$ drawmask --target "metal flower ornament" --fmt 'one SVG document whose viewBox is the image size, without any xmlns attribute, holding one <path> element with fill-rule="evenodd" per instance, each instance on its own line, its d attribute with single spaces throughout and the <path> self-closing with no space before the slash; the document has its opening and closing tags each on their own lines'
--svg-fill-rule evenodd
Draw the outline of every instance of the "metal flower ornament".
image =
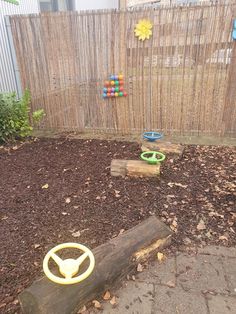
<svg viewBox="0 0 236 314">
<path fill-rule="evenodd" d="M 150 38 L 151 35 L 152 37 L 152 32 L 153 24 L 148 20 L 147 20 L 143 19 L 145 20 L 140 20 L 136 26 L 134 32 L 135 32 L 135 36 L 139 38 L 138 39 L 143 41 Z"/>
</svg>

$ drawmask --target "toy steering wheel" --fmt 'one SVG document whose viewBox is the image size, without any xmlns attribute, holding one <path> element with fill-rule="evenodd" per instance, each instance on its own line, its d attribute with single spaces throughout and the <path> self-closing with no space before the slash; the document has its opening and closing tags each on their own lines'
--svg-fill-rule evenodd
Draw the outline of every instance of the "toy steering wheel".
<svg viewBox="0 0 236 314">
<path fill-rule="evenodd" d="M 56 246 L 49 251 L 44 258 L 43 263 L 43 269 L 46 276 L 52 281 L 59 284 L 66 285 L 78 283 L 86 279 L 92 272 L 94 268 L 95 264 L 95 259 L 93 253 L 85 246 L 78 243 L 65 243 Z M 63 260 L 55 253 L 66 248 L 75 248 L 83 251 L 84 252 L 81 256 L 76 259 L 67 259 Z M 51 272 L 48 265 L 50 258 L 52 258 L 59 268 L 60 273 L 66 278 L 58 277 Z M 88 257 L 90 261 L 89 266 L 86 271 L 82 274 L 75 277 L 72 277 L 77 274 L 81 265 Z"/>
<path fill-rule="evenodd" d="M 150 164 L 154 164 L 154 165 L 165 160 L 165 155 L 160 152 L 152 151 L 146 151 L 148 152 L 143 152 L 141 155 L 141 159 L 148 162 Z M 159 159 L 155 156 L 159 155 L 160 157 Z M 150 155 L 149 157 L 145 157 L 148 155 Z"/>
</svg>

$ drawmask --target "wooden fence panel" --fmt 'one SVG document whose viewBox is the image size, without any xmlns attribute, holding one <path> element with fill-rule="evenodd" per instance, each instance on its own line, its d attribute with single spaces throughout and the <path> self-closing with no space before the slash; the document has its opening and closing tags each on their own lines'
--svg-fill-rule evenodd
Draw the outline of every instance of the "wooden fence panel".
<svg viewBox="0 0 236 314">
<path fill-rule="evenodd" d="M 128 11 L 96 11 L 83 13 L 69 12 L 22 16 L 12 16 L 10 20 L 23 86 L 30 89 L 32 96 L 32 110 L 43 107 L 47 114 L 45 128 L 49 129 L 123 133 L 135 133 L 145 130 L 161 130 L 167 134 L 236 136 L 236 100 L 231 77 L 235 72 L 235 52 L 236 48 L 231 36 L 235 5 L 227 2 L 226 4 L 166 7 L 155 10 L 151 9 Z M 102 100 L 103 83 L 113 73 L 123 73 L 125 78 L 125 87 L 129 96 L 116 99 Z M 145 18 L 153 22 L 153 37 L 141 43 L 134 35 L 134 28 L 138 21 Z"/>
</svg>

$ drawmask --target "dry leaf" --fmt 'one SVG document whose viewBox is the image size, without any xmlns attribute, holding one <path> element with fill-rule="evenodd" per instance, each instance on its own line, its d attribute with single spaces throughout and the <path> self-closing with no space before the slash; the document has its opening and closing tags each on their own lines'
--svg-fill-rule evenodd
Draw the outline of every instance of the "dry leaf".
<svg viewBox="0 0 236 314">
<path fill-rule="evenodd" d="M 138 264 L 137 269 L 138 272 L 142 272 L 143 270 L 143 266 L 140 264 Z"/>
<path fill-rule="evenodd" d="M 125 229 L 121 229 L 118 235 L 120 235 L 124 233 Z"/>
<path fill-rule="evenodd" d="M 77 314 L 81 314 L 85 312 L 86 312 L 87 309 L 86 306 L 83 306 L 78 312 Z"/>
<path fill-rule="evenodd" d="M 168 287 L 173 288 L 175 287 L 175 283 L 172 281 L 168 281 L 166 284 Z"/>
<path fill-rule="evenodd" d="M 178 224 L 176 220 L 175 219 L 172 223 L 173 228 L 174 226 L 176 229 Z"/>
<path fill-rule="evenodd" d="M 99 301 L 95 300 L 93 300 L 92 303 L 93 303 L 95 308 L 97 309 L 101 309 L 102 307 L 101 303 Z"/>
<path fill-rule="evenodd" d="M 48 186 L 50 185 L 46 184 L 42 186 L 42 189 L 48 189 L 50 187 Z"/>
<path fill-rule="evenodd" d="M 68 205 L 71 201 L 71 200 L 68 196 L 68 199 L 67 197 L 65 201 Z"/>
<path fill-rule="evenodd" d="M 72 236 L 76 238 L 80 237 L 81 233 L 82 232 L 78 231 L 73 233 L 72 232 Z"/>
<path fill-rule="evenodd" d="M 35 244 L 34 247 L 36 249 L 40 247 L 40 244 Z"/>
<path fill-rule="evenodd" d="M 210 212 L 209 215 L 211 217 L 215 217 L 213 216 L 217 217 L 224 218 L 224 215 L 219 214 L 216 212 Z"/>
<path fill-rule="evenodd" d="M 118 197 L 116 198 L 120 197 L 120 191 L 116 190 L 115 191 L 115 197 Z"/>
<path fill-rule="evenodd" d="M 114 295 L 110 301 L 110 304 L 113 306 L 117 304 L 117 301 L 115 296 Z"/>
<path fill-rule="evenodd" d="M 197 230 L 201 231 L 199 230 L 205 230 L 206 228 L 204 221 L 201 219 L 198 224 L 197 226 Z"/>
<path fill-rule="evenodd" d="M 159 262 L 162 262 L 165 258 L 164 254 L 159 252 L 157 254 L 157 258 Z"/>
<path fill-rule="evenodd" d="M 109 291 L 106 291 L 103 297 L 103 299 L 107 301 L 108 300 L 111 298 L 111 295 Z"/>
<path fill-rule="evenodd" d="M 224 240 L 228 241 L 228 238 L 227 237 L 223 235 L 224 236 L 219 236 L 219 240 Z"/>
</svg>

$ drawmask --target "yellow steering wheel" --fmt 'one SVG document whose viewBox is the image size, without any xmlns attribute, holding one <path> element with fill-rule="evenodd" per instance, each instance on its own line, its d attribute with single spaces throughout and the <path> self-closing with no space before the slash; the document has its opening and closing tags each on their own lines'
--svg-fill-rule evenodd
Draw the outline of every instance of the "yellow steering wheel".
<svg viewBox="0 0 236 314">
<path fill-rule="evenodd" d="M 94 268 L 95 264 L 95 259 L 93 254 L 90 249 L 85 246 L 78 243 L 63 243 L 65 244 L 60 244 L 56 246 L 49 251 L 44 258 L 43 263 L 43 269 L 46 276 L 52 281 L 56 283 L 64 285 L 68 285 L 78 283 L 86 279 L 92 272 Z M 66 248 L 75 248 L 83 251 L 84 252 L 81 256 L 76 259 L 67 259 L 63 260 L 55 253 Z M 50 258 L 52 258 L 59 268 L 60 272 L 65 278 L 58 277 L 51 272 L 48 265 Z M 90 261 L 89 266 L 85 272 L 75 277 L 73 276 L 78 273 L 81 265 L 88 257 Z"/>
</svg>

